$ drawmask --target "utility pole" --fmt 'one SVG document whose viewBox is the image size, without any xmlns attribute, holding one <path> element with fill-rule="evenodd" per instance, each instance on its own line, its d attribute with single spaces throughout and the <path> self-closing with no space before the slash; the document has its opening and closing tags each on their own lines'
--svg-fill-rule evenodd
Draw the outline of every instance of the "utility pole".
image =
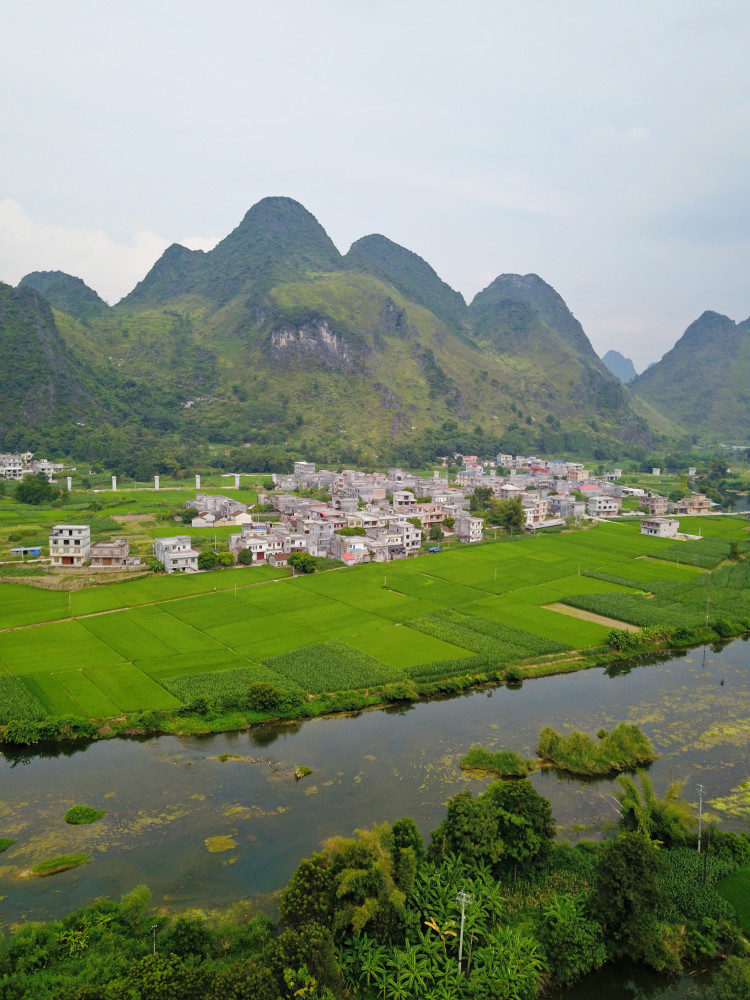
<svg viewBox="0 0 750 1000">
<path fill-rule="evenodd" d="M 153 925 L 151 929 L 153 934 L 153 954 L 155 957 L 156 951 L 156 933 L 159 925 Z"/>
<path fill-rule="evenodd" d="M 462 970 L 462 951 L 464 930 L 465 912 L 465 908 L 473 902 L 473 896 L 462 891 L 458 891 L 456 901 L 461 905 L 461 920 L 459 944 L 458 969 L 460 975 Z"/>
<path fill-rule="evenodd" d="M 699 854 L 701 850 L 702 817 L 702 806 L 703 790 L 703 785 L 698 785 L 699 792 L 700 796 L 699 801 L 699 818 L 698 835 L 697 848 Z"/>
</svg>

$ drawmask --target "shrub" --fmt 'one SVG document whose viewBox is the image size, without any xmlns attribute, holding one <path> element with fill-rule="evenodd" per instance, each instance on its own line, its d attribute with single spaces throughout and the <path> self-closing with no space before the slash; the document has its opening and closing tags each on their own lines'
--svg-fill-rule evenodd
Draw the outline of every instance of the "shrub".
<svg viewBox="0 0 750 1000">
<path fill-rule="evenodd" d="M 282 695 L 280 691 L 271 684 L 263 681 L 259 681 L 251 684 L 247 691 L 246 701 L 247 707 L 253 710 L 263 712 L 272 711 L 278 708 L 282 699 Z"/>
<path fill-rule="evenodd" d="M 219 554 L 211 550 L 206 550 L 201 552 L 198 558 L 198 568 L 202 570 L 209 570 L 215 568 L 219 563 Z"/>
<path fill-rule="evenodd" d="M 539 756 L 560 768 L 577 774 L 602 775 L 633 769 L 652 762 L 657 756 L 649 739 L 634 725 L 620 723 L 596 743 L 588 735 L 574 730 L 565 737 L 546 726 L 541 732 L 537 746 Z"/>
<path fill-rule="evenodd" d="M 713 983 L 714 990 L 717 1000 L 745 1000 L 750 994 L 750 959 L 730 956 L 724 962 L 714 978 Z"/>
<path fill-rule="evenodd" d="M 523 672 L 519 667 L 511 666 L 504 671 L 503 677 L 507 685 L 512 686 L 520 686 L 523 682 Z"/>
</svg>

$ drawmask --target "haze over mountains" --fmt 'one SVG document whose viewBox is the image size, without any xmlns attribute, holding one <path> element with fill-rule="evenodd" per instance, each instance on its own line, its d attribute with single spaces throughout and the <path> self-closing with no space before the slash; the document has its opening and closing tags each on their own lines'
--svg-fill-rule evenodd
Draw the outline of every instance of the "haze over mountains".
<svg viewBox="0 0 750 1000">
<path fill-rule="evenodd" d="M 625 384 L 628 384 L 638 375 L 631 359 L 624 356 L 618 351 L 614 350 L 609 350 L 602 358 L 603 363 L 607 366 L 609 370 Z"/>
<path fill-rule="evenodd" d="M 16 288 L 0 287 L 0 334 L 2 447 L 33 447 L 35 441 L 64 440 L 87 456 L 97 450 L 92 427 L 116 454 L 139 449 L 156 454 L 160 440 L 249 446 L 279 454 L 297 454 L 333 462 L 431 461 L 434 457 L 490 440 L 507 449 L 570 450 L 589 444 L 605 458 L 649 446 L 654 434 L 680 436 L 688 423 L 700 434 L 697 412 L 684 406 L 685 386 L 671 395 L 672 371 L 690 372 L 681 349 L 639 377 L 635 396 L 601 363 L 580 325 L 557 292 L 536 275 L 500 275 L 468 305 L 423 259 L 381 235 L 364 236 L 342 256 L 315 218 L 299 202 L 268 197 L 250 209 L 238 227 L 208 253 L 171 245 L 135 289 L 111 308 L 80 280 L 58 272 L 32 272 Z M 689 338 L 691 344 L 719 326 L 722 350 L 737 352 L 736 368 L 747 364 L 747 326 L 718 317 Z M 747 436 L 747 430 L 738 406 L 732 409 L 733 434 Z M 15 364 L 21 344 L 29 363 L 22 378 Z M 717 433 L 721 420 L 718 405 L 707 426 Z"/>
</svg>

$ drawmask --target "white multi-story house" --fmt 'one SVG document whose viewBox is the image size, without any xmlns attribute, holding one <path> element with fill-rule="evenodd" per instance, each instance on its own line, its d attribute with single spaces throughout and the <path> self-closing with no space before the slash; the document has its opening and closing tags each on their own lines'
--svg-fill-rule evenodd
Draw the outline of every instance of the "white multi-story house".
<svg viewBox="0 0 750 1000">
<path fill-rule="evenodd" d="M 587 502 L 587 511 L 590 516 L 599 517 L 615 516 L 620 513 L 621 501 L 619 498 L 601 495 L 592 497 Z"/>
<path fill-rule="evenodd" d="M 86 525 L 57 525 L 52 528 L 49 538 L 49 544 L 51 563 L 52 567 L 81 567 L 90 560 L 90 527 Z"/>
<path fill-rule="evenodd" d="M 154 539 L 154 555 L 163 565 L 166 573 L 179 572 L 196 572 L 198 568 L 198 562 L 199 552 L 192 548 L 190 535 L 180 535 L 171 537 Z"/>
<path fill-rule="evenodd" d="M 656 517 L 642 519 L 640 523 L 641 534 L 659 537 L 675 538 L 679 530 L 679 522 L 673 519 Z"/>
<path fill-rule="evenodd" d="M 456 537 L 461 541 L 468 543 L 482 541 L 483 533 L 483 522 L 481 518 L 463 514 L 456 519 L 454 528 Z"/>
<path fill-rule="evenodd" d="M 4 453 L 0 455 L 0 478 L 9 479 L 22 480 L 24 473 L 24 464 L 21 455 Z"/>
</svg>

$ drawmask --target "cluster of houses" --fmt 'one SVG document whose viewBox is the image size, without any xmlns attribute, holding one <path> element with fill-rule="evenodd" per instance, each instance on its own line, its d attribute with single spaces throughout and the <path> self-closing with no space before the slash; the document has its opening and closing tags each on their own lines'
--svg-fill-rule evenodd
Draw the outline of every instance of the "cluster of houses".
<svg viewBox="0 0 750 1000">
<path fill-rule="evenodd" d="M 46 459 L 34 460 L 32 452 L 18 453 L 0 453 L 0 479 L 21 481 L 26 474 L 44 474 L 48 481 L 52 480 L 54 474 L 63 470 L 64 465 L 53 463 Z"/>
<path fill-rule="evenodd" d="M 80 567 L 87 565 L 97 569 L 120 569 L 140 566 L 140 558 L 129 556 L 129 542 L 125 537 L 104 542 L 91 543 L 89 525 L 61 524 L 53 527 L 49 537 L 50 560 L 52 567 Z"/>
<path fill-rule="evenodd" d="M 251 565 L 285 566 L 293 552 L 334 559 L 350 565 L 407 558 L 418 555 L 424 539 L 435 527 L 467 544 L 483 540 L 483 520 L 470 512 L 470 497 L 476 487 L 487 487 L 498 500 L 520 500 L 527 530 L 564 523 L 567 518 L 604 518 L 620 514 L 624 497 L 634 496 L 649 515 L 641 521 L 641 533 L 661 537 L 677 537 L 679 522 L 667 514 L 709 514 L 713 502 L 697 493 L 676 503 L 654 493 L 618 485 L 621 469 L 597 479 L 580 463 L 499 454 L 494 465 L 467 456 L 454 484 L 436 472 L 428 479 L 394 467 L 386 473 L 317 470 L 313 463 L 295 462 L 292 475 L 273 475 L 274 492 L 258 494 L 258 504 L 274 517 L 249 512 L 246 504 L 230 497 L 199 492 L 185 507 L 196 509 L 191 526 L 207 528 L 230 525 L 240 530 L 229 535 L 229 548 L 235 559 Z M 127 539 L 91 544 L 88 525 L 56 525 L 49 538 L 52 566 L 122 568 L 140 563 L 129 555 Z M 198 571 L 199 552 L 193 548 L 189 534 L 155 539 L 154 554 L 168 572 Z"/>
</svg>

